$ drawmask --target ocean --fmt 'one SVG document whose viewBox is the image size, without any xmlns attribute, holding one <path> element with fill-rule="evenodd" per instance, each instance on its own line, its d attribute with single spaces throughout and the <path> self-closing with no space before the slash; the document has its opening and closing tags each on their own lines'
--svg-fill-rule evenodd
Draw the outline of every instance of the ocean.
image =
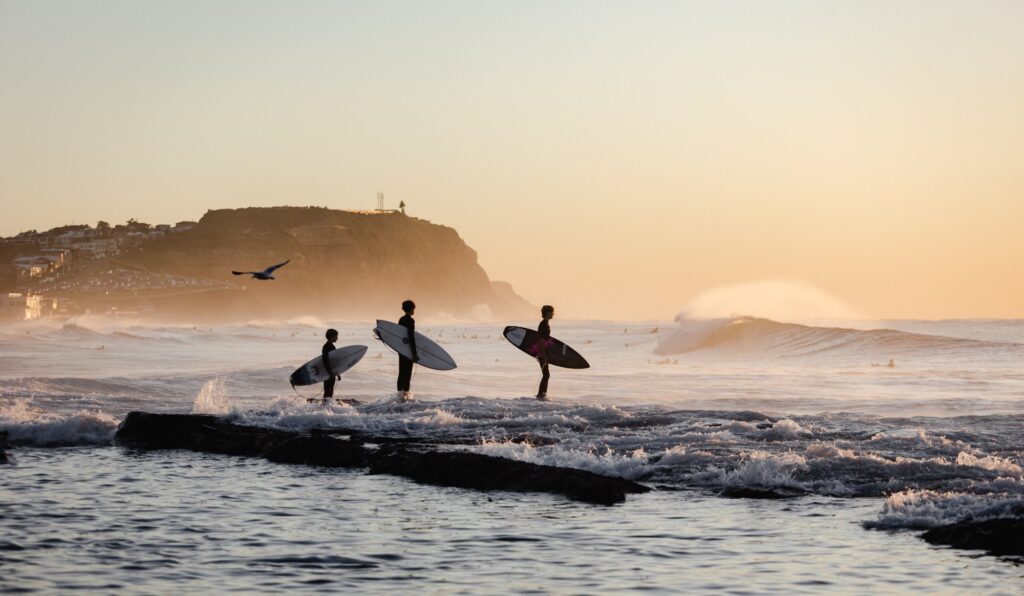
<svg viewBox="0 0 1024 596">
<path fill-rule="evenodd" d="M 1024 516 L 1024 321 L 814 321 L 795 324 L 748 317 L 653 322 L 553 321 L 553 335 L 573 346 L 591 362 L 590 370 L 553 369 L 548 403 L 531 399 L 540 375 L 536 364 L 501 337 L 502 324 L 420 318 L 419 329 L 447 349 L 460 366 L 449 372 L 416 368 L 412 403 L 395 400 L 396 357 L 370 335 L 373 323 L 303 319 L 219 327 L 151 325 L 126 320 L 80 317 L 67 321 L 14 322 L 0 327 L 0 431 L 7 431 L 13 465 L 0 466 L 0 592 L 168 593 L 326 591 L 462 593 L 835 592 L 1024 593 L 1024 567 L 1019 559 L 931 545 L 919 537 L 926 529 L 965 520 Z M 422 485 L 395 477 L 182 451 L 139 452 L 112 443 L 117 424 L 133 411 L 221 414 L 235 423 L 294 430 L 351 429 L 388 437 L 414 437 L 486 454 L 628 478 L 656 489 L 614 506 L 589 505 L 546 494 L 487 492 Z M 339 381 L 335 396 L 359 402 L 322 407 L 306 402 L 318 388 L 288 386 L 289 373 L 319 352 L 328 325 L 341 331 L 337 345 L 367 344 L 368 355 Z"/>
</svg>

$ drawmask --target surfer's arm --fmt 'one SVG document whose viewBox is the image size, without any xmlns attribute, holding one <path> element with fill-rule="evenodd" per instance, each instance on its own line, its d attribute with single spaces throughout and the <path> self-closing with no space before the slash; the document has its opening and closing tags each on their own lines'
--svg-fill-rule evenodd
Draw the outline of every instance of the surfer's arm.
<svg viewBox="0 0 1024 596">
<path fill-rule="evenodd" d="M 408 327 L 409 345 L 413 358 L 411 359 L 415 362 L 419 360 L 416 344 L 415 333 L 415 322 L 410 319 Z"/>
<path fill-rule="evenodd" d="M 545 364 L 548 362 L 547 345 L 547 341 L 542 335 L 535 344 L 533 350 L 536 354 L 537 359 L 541 364 Z"/>
<path fill-rule="evenodd" d="M 337 376 L 330 365 L 328 355 L 331 350 L 325 348 L 322 352 L 322 359 L 325 369 L 331 377 L 337 377 Z"/>
<path fill-rule="evenodd" d="M 534 350 L 537 355 L 537 359 L 543 364 L 548 363 L 547 347 L 550 337 L 550 326 L 548 325 L 546 320 L 542 320 L 538 327 L 537 331 L 540 336 L 534 346 Z"/>
</svg>

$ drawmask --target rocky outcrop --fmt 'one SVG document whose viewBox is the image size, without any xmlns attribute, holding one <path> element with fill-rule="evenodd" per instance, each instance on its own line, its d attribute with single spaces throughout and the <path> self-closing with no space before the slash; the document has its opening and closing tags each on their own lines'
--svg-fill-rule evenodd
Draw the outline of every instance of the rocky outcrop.
<svg viewBox="0 0 1024 596">
<path fill-rule="evenodd" d="M 134 283 L 129 291 L 104 294 L 102 299 L 119 303 L 119 308 L 151 309 L 155 315 L 222 322 L 263 317 L 289 317 L 310 314 L 347 318 L 376 318 L 398 310 L 402 299 L 416 299 L 421 315 L 488 316 L 514 318 L 533 314 L 535 309 L 503 282 L 492 282 L 478 263 L 477 256 L 454 229 L 398 213 L 369 214 L 310 207 L 275 207 L 208 211 L 192 229 L 149 241 L 145 246 L 105 260 L 96 267 L 105 272 L 118 269 L 153 280 L 166 275 L 170 287 L 146 292 Z M 258 282 L 244 276 L 233 277 L 230 270 L 259 270 L 288 258 L 291 262 L 277 273 L 276 281 Z"/>
<path fill-rule="evenodd" d="M 384 448 L 370 457 L 370 472 L 374 474 L 388 474 L 406 477 L 421 483 L 489 491 L 542 492 L 564 495 L 574 500 L 606 505 L 623 502 L 628 494 L 647 492 L 649 488 L 625 479 L 604 476 L 581 470 L 541 465 L 467 452 L 414 451 L 401 448 Z"/>
<path fill-rule="evenodd" d="M 272 429 L 244 426 L 227 422 L 213 415 L 171 414 L 154 414 L 142 412 L 131 412 L 119 426 L 115 438 L 122 445 L 148 449 L 182 449 L 210 453 L 259 457 L 282 463 L 295 463 L 331 467 L 363 467 L 367 465 L 367 453 L 360 443 L 321 434 L 302 434 Z"/>
<path fill-rule="evenodd" d="M 745 499 L 762 499 L 773 500 L 795 498 L 801 496 L 807 493 L 793 489 L 777 487 L 732 486 L 729 486 L 722 489 L 717 495 L 724 498 Z"/>
<path fill-rule="evenodd" d="M 1004 518 L 969 521 L 939 527 L 928 530 L 921 537 L 930 544 L 946 545 L 960 549 L 983 550 L 998 556 L 1024 556 L 1024 518 Z"/>
<path fill-rule="evenodd" d="M 7 439 L 8 435 L 6 431 L 0 431 L 0 465 L 9 463 L 9 460 L 5 450 L 7 447 Z"/>
<path fill-rule="evenodd" d="M 552 467 L 462 451 L 448 451 L 381 438 L 361 437 L 320 432 L 302 433 L 235 424 L 213 415 L 185 415 L 132 412 L 120 423 L 115 439 L 120 445 L 143 449 L 185 449 L 194 451 L 265 458 L 271 461 L 330 467 L 358 468 L 369 467 L 370 473 L 399 475 L 426 484 L 491 491 L 540 492 L 563 495 L 571 499 L 589 503 L 610 505 L 624 501 L 627 495 L 649 491 L 647 487 L 624 479 L 604 476 L 580 470 Z M 378 445 L 371 449 L 367 444 Z"/>
</svg>

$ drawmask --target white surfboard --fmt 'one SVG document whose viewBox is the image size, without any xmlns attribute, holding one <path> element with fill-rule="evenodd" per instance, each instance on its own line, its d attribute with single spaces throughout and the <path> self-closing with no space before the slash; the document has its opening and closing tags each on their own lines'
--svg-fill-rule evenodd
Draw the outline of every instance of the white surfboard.
<svg viewBox="0 0 1024 596">
<path fill-rule="evenodd" d="M 328 380 L 330 376 L 323 364 L 323 355 L 318 355 L 297 369 L 291 374 L 290 379 L 292 386 L 300 386 L 316 384 Z M 359 345 L 354 345 L 335 349 L 329 353 L 328 359 L 334 374 L 341 374 L 353 367 L 365 354 L 368 350 L 367 346 Z"/>
<path fill-rule="evenodd" d="M 451 356 L 442 348 L 438 344 L 416 331 L 415 339 L 419 360 L 417 364 L 436 370 L 450 370 L 455 369 L 457 365 Z M 408 341 L 408 329 L 398 324 L 382 320 L 376 320 L 377 325 L 373 331 L 375 336 L 397 353 L 407 358 L 412 358 L 412 353 Z"/>
</svg>

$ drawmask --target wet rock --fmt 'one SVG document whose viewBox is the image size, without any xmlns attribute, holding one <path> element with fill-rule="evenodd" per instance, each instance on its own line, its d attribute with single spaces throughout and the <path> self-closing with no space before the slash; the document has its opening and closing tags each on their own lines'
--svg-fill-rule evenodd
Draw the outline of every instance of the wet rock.
<svg viewBox="0 0 1024 596">
<path fill-rule="evenodd" d="M 467 452 L 412 451 L 400 448 L 383 448 L 370 459 L 370 473 L 399 475 L 426 484 L 486 490 L 496 490 L 520 492 L 541 492 L 561 494 L 575 500 L 591 503 L 608 505 L 623 502 L 627 494 L 648 492 L 649 488 L 626 479 L 604 476 L 581 470 L 541 465 Z"/>
<path fill-rule="evenodd" d="M 1024 556 L 1024 518 L 999 518 L 976 521 L 968 521 L 939 527 L 928 530 L 921 537 L 930 544 L 945 545 L 961 549 L 983 550 L 998 556 Z"/>
<path fill-rule="evenodd" d="M 792 489 L 788 489 L 771 487 L 733 486 L 735 487 L 725 487 L 717 495 L 726 498 L 749 499 L 785 499 L 798 497 L 805 493 Z"/>
<path fill-rule="evenodd" d="M 604 476 L 585 471 L 534 464 L 467 452 L 439 451 L 421 443 L 410 445 L 407 437 L 394 438 L 374 437 L 374 443 L 379 442 L 379 448 L 373 451 L 362 436 L 338 436 L 335 431 L 298 432 L 239 425 L 211 415 L 154 414 L 132 411 L 119 426 L 115 438 L 119 445 L 143 449 L 183 449 L 201 452 L 258 457 L 277 462 L 332 467 L 369 467 L 371 473 L 400 475 L 425 484 L 487 490 L 554 493 L 587 503 L 612 504 L 624 501 L 627 494 L 646 492 L 650 488 L 624 479 Z"/>
<path fill-rule="evenodd" d="M 155 414 L 132 411 L 119 426 L 115 438 L 119 444 L 146 449 L 184 449 L 201 452 L 258 457 L 281 463 L 297 463 L 330 467 L 366 467 L 366 450 L 360 443 L 317 433 L 308 434 L 234 424 L 211 415 Z"/>
<path fill-rule="evenodd" d="M 9 460 L 5 450 L 8 446 L 7 441 L 8 434 L 7 431 L 0 431 L 0 465 L 9 463 Z"/>
</svg>

